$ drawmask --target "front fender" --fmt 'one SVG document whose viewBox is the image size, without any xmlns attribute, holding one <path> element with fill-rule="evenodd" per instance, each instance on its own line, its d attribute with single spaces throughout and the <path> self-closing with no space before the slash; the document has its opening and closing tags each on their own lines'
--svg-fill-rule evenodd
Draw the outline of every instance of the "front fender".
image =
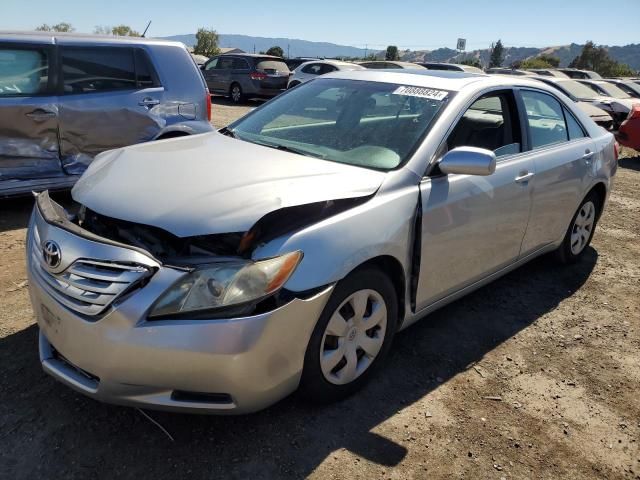
<svg viewBox="0 0 640 480">
<path fill-rule="evenodd" d="M 411 269 L 410 254 L 412 243 L 413 225 L 419 190 L 417 184 L 385 193 L 380 192 L 367 202 L 363 204 L 295 232 L 277 238 L 257 248 L 252 255 L 254 259 L 270 257 L 297 250 L 303 251 L 304 257 L 300 264 L 285 286 L 289 291 L 300 292 L 339 281 L 354 269 L 368 260 L 385 254 L 398 260 L 403 267 L 406 276 L 410 274 Z"/>
</svg>

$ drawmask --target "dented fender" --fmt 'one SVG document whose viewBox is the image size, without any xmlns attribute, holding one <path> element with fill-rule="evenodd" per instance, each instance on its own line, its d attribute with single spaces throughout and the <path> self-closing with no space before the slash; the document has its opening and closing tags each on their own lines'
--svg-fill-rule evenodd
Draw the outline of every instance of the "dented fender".
<svg viewBox="0 0 640 480">
<path fill-rule="evenodd" d="M 255 249 L 252 257 L 256 259 L 270 257 L 297 250 L 303 251 L 305 257 L 284 287 L 292 292 L 300 292 L 337 282 L 366 261 L 382 256 L 391 256 L 401 264 L 405 273 L 405 285 L 409 285 L 409 277 L 411 273 L 411 247 L 413 243 L 413 227 L 419 195 L 419 188 L 416 183 L 395 191 L 379 192 L 367 202 L 295 232 L 283 235 Z"/>
</svg>

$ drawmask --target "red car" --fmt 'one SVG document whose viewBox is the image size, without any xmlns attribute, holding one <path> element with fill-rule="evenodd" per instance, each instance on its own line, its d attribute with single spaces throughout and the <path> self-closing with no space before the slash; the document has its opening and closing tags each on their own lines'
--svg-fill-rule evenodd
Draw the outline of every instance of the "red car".
<svg viewBox="0 0 640 480">
<path fill-rule="evenodd" d="M 640 151 L 640 104 L 634 104 L 626 120 L 620 125 L 618 133 L 616 137 L 619 143 L 632 149 Z"/>
</svg>

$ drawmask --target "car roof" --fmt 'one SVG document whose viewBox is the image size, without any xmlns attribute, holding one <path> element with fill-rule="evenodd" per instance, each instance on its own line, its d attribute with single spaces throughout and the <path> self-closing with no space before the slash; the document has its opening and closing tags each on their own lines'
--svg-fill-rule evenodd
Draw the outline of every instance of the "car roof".
<svg viewBox="0 0 640 480">
<path fill-rule="evenodd" d="M 522 76 L 508 76 L 491 75 L 442 70 L 410 69 L 403 70 L 359 70 L 334 72 L 323 75 L 324 78 L 367 81 L 389 83 L 454 91 L 460 91 L 470 86 L 477 88 L 496 86 L 510 87 L 515 86 L 529 86 L 535 88 L 546 88 L 543 82 L 538 82 L 534 77 Z"/>
<path fill-rule="evenodd" d="M 224 53 L 219 55 L 220 56 L 233 56 L 240 57 L 261 58 L 265 58 L 282 61 L 284 62 L 284 59 L 280 57 L 271 55 L 264 54 L 244 53 Z"/>
<path fill-rule="evenodd" d="M 89 34 L 83 33 L 27 31 L 0 31 L 0 41 L 4 42 L 27 43 L 68 44 L 83 43 L 81 44 L 91 43 L 102 44 L 106 43 L 121 44 L 158 44 L 185 47 L 183 43 L 169 40 L 143 37 L 137 37 Z"/>
</svg>

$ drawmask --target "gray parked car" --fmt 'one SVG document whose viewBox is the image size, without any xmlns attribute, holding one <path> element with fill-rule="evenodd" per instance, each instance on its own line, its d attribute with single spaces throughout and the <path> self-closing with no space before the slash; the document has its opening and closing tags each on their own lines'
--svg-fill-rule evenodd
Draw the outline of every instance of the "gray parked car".
<svg viewBox="0 0 640 480">
<path fill-rule="evenodd" d="M 210 131 L 210 97 L 200 73 L 183 44 L 157 40 L 51 33 L 16 33 L 0 32 L 0 196 L 21 194 L 36 190 L 70 187 L 98 153 L 106 150 L 162 138 Z"/>
<path fill-rule="evenodd" d="M 271 98 L 286 90 L 290 75 L 290 71 L 284 60 L 279 57 L 260 54 L 224 54 L 210 59 L 202 68 L 203 73 L 209 90 L 213 93 L 229 96 L 234 103 L 240 103 L 250 98 Z"/>
<path fill-rule="evenodd" d="M 592 122 L 570 99 L 553 88 L 525 78 L 428 71 L 424 74 L 362 70 L 330 73 L 286 92 L 219 132 L 131 147 L 99 156 L 71 193 L 81 207 L 76 217 L 68 214 L 45 193 L 38 195 L 27 237 L 29 289 L 40 330 L 40 357 L 44 370 L 70 387 L 99 400 L 143 407 L 199 412 L 240 413 L 264 408 L 300 387 L 312 399 L 329 402 L 354 392 L 380 368 L 395 334 L 436 309 L 549 251 L 565 262 L 577 262 L 587 249 L 607 200 L 617 163 L 613 136 Z"/>
</svg>

